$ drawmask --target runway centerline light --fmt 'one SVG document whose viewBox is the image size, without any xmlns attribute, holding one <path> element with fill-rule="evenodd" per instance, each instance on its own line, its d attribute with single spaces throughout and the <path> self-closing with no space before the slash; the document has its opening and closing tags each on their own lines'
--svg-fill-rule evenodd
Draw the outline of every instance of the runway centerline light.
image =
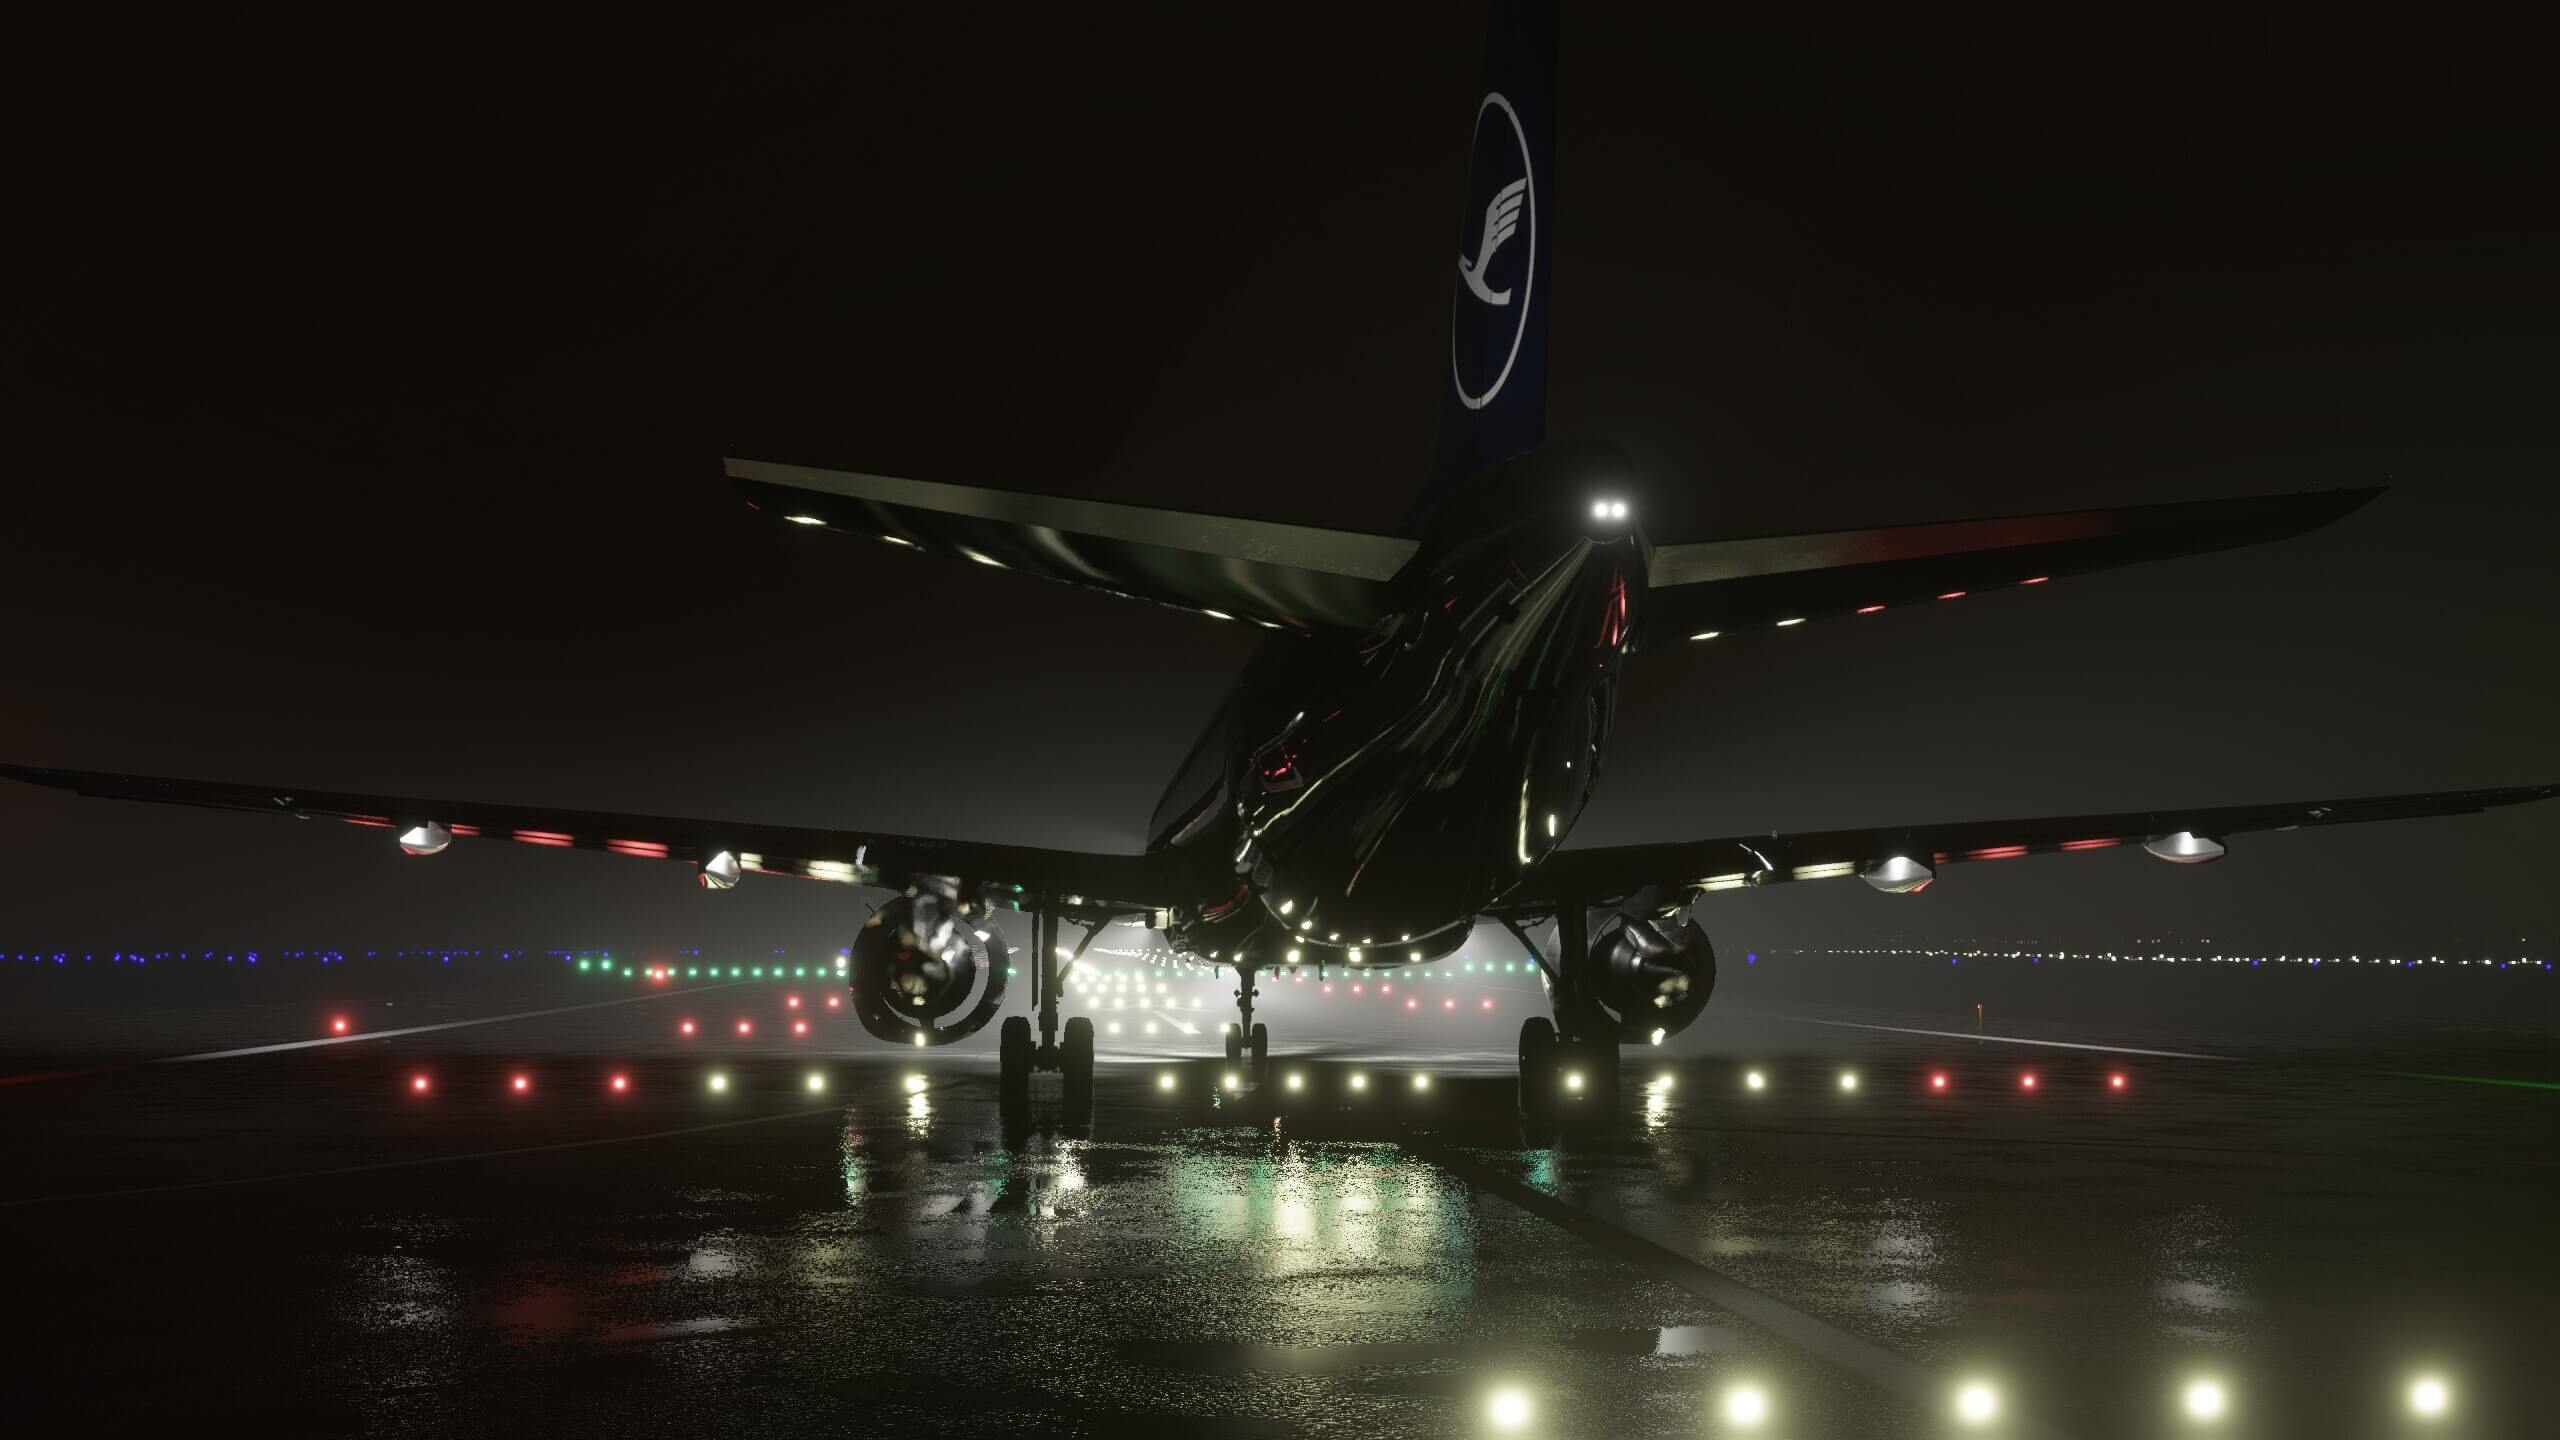
<svg viewBox="0 0 2560 1440">
<path fill-rule="evenodd" d="M 1967 1425 L 1986 1425 L 1998 1418 L 2000 1407 L 1997 1391 L 1989 1383 L 1974 1381 L 1961 1385 L 1955 1398 L 1955 1408 L 1958 1419 Z"/>
<path fill-rule="evenodd" d="M 1234 1072 L 1227 1072 L 1222 1079 L 1223 1088 L 1231 1092 L 1241 1089 L 1241 1078 Z"/>
<path fill-rule="evenodd" d="M 1564 1085 L 1568 1091 L 1577 1093 L 1581 1091 L 1584 1085 L 1584 1078 L 1579 1071 L 1567 1072 L 1564 1078 Z"/>
<path fill-rule="evenodd" d="M 1489 1406 L 1489 1416 L 1496 1428 L 1507 1431 L 1516 1431 L 1526 1426 L 1531 1418 L 1531 1408 L 1527 1397 L 1521 1390 L 1507 1387 L 1496 1392 L 1491 1399 Z"/>
<path fill-rule="evenodd" d="M 1159 1073 L 1157 1085 L 1160 1091 L 1170 1092 L 1176 1088 L 1177 1081 L 1175 1075 L 1170 1072 Z"/>
<path fill-rule="evenodd" d="M 1304 1087 L 1304 1078 L 1302 1074 L 1297 1072 L 1292 1072 L 1285 1077 L 1285 1088 L 1292 1092 L 1301 1091 Z"/>
<path fill-rule="evenodd" d="M 728 1079 L 724 1072 L 713 1072 L 707 1079 L 707 1088 L 715 1093 L 725 1092 L 728 1087 Z"/>
<path fill-rule="evenodd" d="M 1430 1090 L 1432 1082 L 1431 1077 L 1428 1073 L 1417 1073 L 1412 1080 L 1412 1088 L 1420 1093 Z"/>
<path fill-rule="evenodd" d="M 1748 1090 L 1758 1092 L 1765 1090 L 1767 1081 L 1763 1073 L 1757 1070 L 1752 1070 L 1745 1075 L 1745 1085 Z"/>
<path fill-rule="evenodd" d="M 1364 1073 L 1354 1072 L 1348 1078 L 1348 1087 L 1355 1092 L 1365 1091 L 1368 1083 Z"/>
<path fill-rule="evenodd" d="M 2200 1422 L 2211 1422 L 2221 1419 L 2227 1409 L 2227 1396 L 2222 1386 L 2213 1379 L 2199 1379 L 2189 1383 L 2182 1395 L 2183 1410 L 2190 1419 Z"/>
<path fill-rule="evenodd" d="M 826 1078 L 822 1073 L 813 1071 L 805 1077 L 805 1088 L 812 1093 L 823 1092 L 826 1088 Z"/>
<path fill-rule="evenodd" d="M 2427 1420 L 2439 1419 L 2450 1411 L 2451 1395 L 2448 1385 L 2438 1377 L 2422 1376 L 2413 1381 L 2409 1387 L 2407 1397 L 2409 1409 L 2414 1416 Z"/>
<path fill-rule="evenodd" d="M 1770 1411 L 1767 1394 L 1755 1385 L 1744 1384 L 1735 1386 L 1727 1392 L 1723 1406 L 1723 1413 L 1730 1424 L 1742 1428 L 1754 1428 L 1765 1422 Z"/>
<path fill-rule="evenodd" d="M 1859 1079 L 1855 1071 L 1843 1071 L 1839 1077 L 1839 1088 L 1844 1092 L 1854 1092 L 1858 1089 Z"/>
</svg>

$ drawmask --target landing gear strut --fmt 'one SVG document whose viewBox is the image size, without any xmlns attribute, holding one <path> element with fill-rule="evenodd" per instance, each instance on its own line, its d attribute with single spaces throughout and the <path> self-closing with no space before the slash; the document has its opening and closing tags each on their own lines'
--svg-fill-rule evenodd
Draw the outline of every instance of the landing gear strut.
<svg viewBox="0 0 2560 1440">
<path fill-rule="evenodd" d="M 1543 956 L 1519 924 L 1507 918 L 1503 921 L 1545 973 L 1556 1018 L 1533 1017 L 1523 1022 L 1519 1042 L 1519 1110 L 1523 1121 L 1540 1126 L 1569 1124 L 1576 1129 L 1606 1129 L 1616 1122 L 1619 1067 L 1619 1024 L 1599 1003 L 1593 991 L 1595 976 L 1586 911 L 1579 903 L 1567 903 L 1558 909 L 1555 958 Z"/>
<path fill-rule="evenodd" d="M 1241 1018 L 1236 1026 L 1227 1030 L 1225 1037 L 1225 1054 L 1230 1065 L 1248 1061 L 1246 1079 L 1258 1086 L 1267 1079 L 1269 1044 L 1267 1026 L 1253 1019 L 1254 1002 L 1259 993 L 1255 981 L 1257 969 L 1239 966 L 1237 972 L 1240 981 L 1235 993 Z"/>
<path fill-rule="evenodd" d="M 1072 1126 L 1090 1125 L 1093 1105 L 1094 1032 L 1091 1020 L 1081 1016 L 1066 1019 L 1061 1040 L 1058 1001 L 1064 977 L 1109 922 L 1106 918 L 1080 919 L 1088 928 L 1070 955 L 1060 958 L 1057 910 L 1044 899 L 1037 912 L 1033 978 L 1040 1040 L 1034 1045 L 1030 1017 L 1007 1017 L 1000 1032 L 1000 1101 L 1009 1116 L 1028 1113 L 1030 1077 L 1035 1070 L 1059 1073 L 1062 1079 L 1061 1104 L 1063 1123 Z"/>
</svg>

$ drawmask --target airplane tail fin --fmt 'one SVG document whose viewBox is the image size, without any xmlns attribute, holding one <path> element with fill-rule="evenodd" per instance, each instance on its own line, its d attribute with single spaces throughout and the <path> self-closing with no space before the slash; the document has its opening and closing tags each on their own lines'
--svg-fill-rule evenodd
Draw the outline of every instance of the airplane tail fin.
<svg viewBox="0 0 2560 1440">
<path fill-rule="evenodd" d="M 1557 0 L 1490 0 L 1484 85 L 1475 110 L 1467 186 L 1450 282 L 1452 310 L 1438 459 L 1423 510 L 1446 500 L 1490 467 L 1544 440 L 1555 125 Z"/>
</svg>

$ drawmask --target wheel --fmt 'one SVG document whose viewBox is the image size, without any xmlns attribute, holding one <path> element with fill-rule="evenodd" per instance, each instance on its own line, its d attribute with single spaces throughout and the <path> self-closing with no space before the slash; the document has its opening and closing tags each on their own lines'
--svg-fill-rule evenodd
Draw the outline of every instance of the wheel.
<svg viewBox="0 0 2560 1440">
<path fill-rule="evenodd" d="M 1003 1021 L 1000 1031 L 1000 1101 L 1005 1109 L 1018 1110 L 1028 1106 L 1030 1077 L 1033 1067 L 1033 1045 L 1028 1017 L 1014 1016 Z"/>
<path fill-rule="evenodd" d="M 1093 1107 L 1094 1030 L 1090 1018 L 1078 1016 L 1066 1021 L 1061 1048 L 1061 1059 L 1063 1079 L 1062 1104 L 1065 1122 L 1074 1125 L 1090 1124 Z"/>
<path fill-rule="evenodd" d="M 1269 1040 L 1267 1026 L 1261 1022 L 1257 1022 L 1251 1027 L 1249 1048 L 1251 1055 L 1250 1075 L 1256 1084 L 1262 1083 L 1268 1080 L 1268 1064 Z"/>
<path fill-rule="evenodd" d="M 1240 1031 L 1233 1027 L 1228 1027 L 1223 1031 L 1225 1058 L 1231 1065 L 1241 1060 L 1243 1052 L 1244 1038 Z"/>
<path fill-rule="evenodd" d="M 1558 1101 L 1557 1053 L 1559 1044 L 1554 1026 L 1547 1018 L 1533 1016 L 1524 1021 L 1520 1030 L 1518 1108 L 1523 1121 L 1543 1121 L 1554 1116 Z"/>
</svg>

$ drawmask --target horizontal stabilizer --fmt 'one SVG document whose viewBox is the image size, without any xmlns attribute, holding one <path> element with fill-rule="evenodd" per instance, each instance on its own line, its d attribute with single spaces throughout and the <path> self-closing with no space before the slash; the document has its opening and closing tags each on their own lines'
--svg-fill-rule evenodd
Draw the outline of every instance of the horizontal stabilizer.
<svg viewBox="0 0 2560 1440">
<path fill-rule="evenodd" d="M 731 458 L 725 469 L 752 505 L 787 521 L 867 537 L 1113 594 L 1171 605 L 1212 616 L 1295 630 L 1366 629 L 1391 610 L 1388 583 L 1418 547 L 1409 539 Z"/>
<path fill-rule="evenodd" d="M 2288 538 L 2337 520 L 2382 492 L 2365 488 L 1656 546 L 1652 554 L 1642 642 L 1646 649 L 1820 619 L 1869 614 L 1908 604 L 1951 599 L 2127 565 Z"/>
<path fill-rule="evenodd" d="M 1532 910 L 1564 900 L 1601 905 L 1655 886 L 1668 893 L 1701 893 L 1792 881 L 1862 876 L 1881 889 L 1918 890 L 1943 865 L 2061 852 L 2071 853 L 2141 846 L 2163 859 L 2190 862 L 2219 858 L 2230 835 L 2338 824 L 2464 814 L 2560 796 L 2560 784 L 2346 799 L 1730 837 L 1710 840 L 1564 851 L 1548 857 L 1505 898 L 1502 909 Z"/>
<path fill-rule="evenodd" d="M 1170 906 L 1217 882 L 1188 874 L 1178 854 L 1108 855 L 862 831 L 846 831 L 173 779 L 0 764 L 0 777 L 102 797 L 330 820 L 395 832 L 410 853 L 432 854 L 454 838 L 487 838 L 551 848 L 574 848 L 702 865 L 719 889 L 743 871 L 901 889 L 915 876 L 931 874 L 1022 887 L 1026 893 L 1075 898 L 1067 903 L 1142 910 Z"/>
</svg>

